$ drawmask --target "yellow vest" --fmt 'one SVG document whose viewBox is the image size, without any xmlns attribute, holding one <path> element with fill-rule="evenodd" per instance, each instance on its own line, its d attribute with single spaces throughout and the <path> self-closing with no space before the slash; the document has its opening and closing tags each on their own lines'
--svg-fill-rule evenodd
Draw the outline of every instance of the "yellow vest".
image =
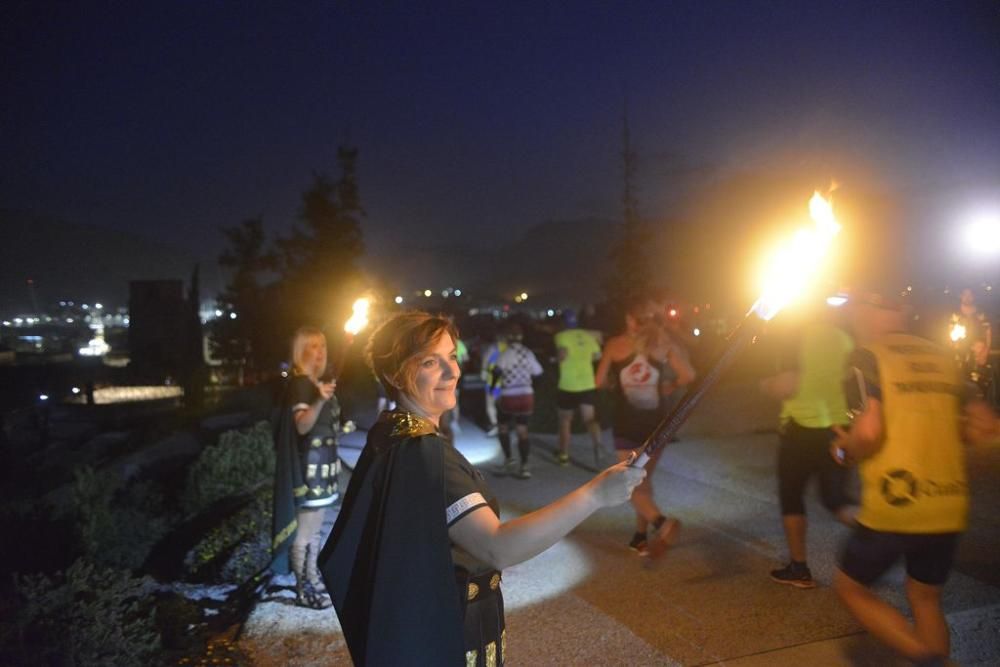
<svg viewBox="0 0 1000 667">
<path fill-rule="evenodd" d="M 960 420 L 963 386 L 947 350 L 924 339 L 905 334 L 890 334 L 875 344 L 865 345 L 876 357 L 882 396 L 883 442 L 877 455 L 861 463 L 862 500 L 857 522 L 874 530 L 907 533 L 941 533 L 963 531 L 967 526 L 968 494 Z"/>
</svg>

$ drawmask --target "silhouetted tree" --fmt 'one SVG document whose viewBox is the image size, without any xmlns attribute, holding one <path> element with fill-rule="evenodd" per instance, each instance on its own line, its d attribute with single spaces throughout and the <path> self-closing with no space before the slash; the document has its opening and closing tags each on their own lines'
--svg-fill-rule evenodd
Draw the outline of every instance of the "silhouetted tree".
<svg viewBox="0 0 1000 667">
<path fill-rule="evenodd" d="M 223 314 L 212 323 L 211 340 L 213 355 L 232 367 L 256 371 L 273 366 L 283 354 L 280 329 L 277 325 L 278 316 L 270 298 L 275 288 L 264 282 L 277 265 L 277 256 L 268 246 L 262 222 L 259 218 L 246 220 L 237 226 L 222 229 L 230 245 L 219 257 L 220 265 L 231 272 L 230 281 L 218 298 L 217 307 Z"/>
<path fill-rule="evenodd" d="M 363 252 L 361 222 L 365 214 L 361 205 L 356 175 L 357 148 L 340 147 L 337 152 L 342 176 L 335 182 L 323 174 L 314 174 L 312 186 L 303 193 L 298 225 L 290 237 L 277 241 L 282 253 L 282 292 L 289 326 L 293 328 L 309 322 L 320 326 L 346 317 L 351 300 L 358 290 L 360 277 L 357 262 Z"/>
<path fill-rule="evenodd" d="M 180 383 L 184 390 L 184 401 L 188 407 L 200 407 L 204 400 L 204 390 L 207 378 L 203 344 L 203 331 L 200 316 L 200 267 L 196 264 L 192 274 L 191 282 L 185 304 L 184 318 L 181 337 L 183 348 L 180 352 L 178 371 Z"/>
</svg>

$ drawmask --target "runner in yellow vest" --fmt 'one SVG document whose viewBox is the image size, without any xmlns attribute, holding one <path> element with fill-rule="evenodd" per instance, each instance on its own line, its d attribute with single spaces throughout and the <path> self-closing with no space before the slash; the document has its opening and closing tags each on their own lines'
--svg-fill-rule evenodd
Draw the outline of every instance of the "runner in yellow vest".
<svg viewBox="0 0 1000 667">
<path fill-rule="evenodd" d="M 902 306 L 875 292 L 852 297 L 853 324 L 861 348 L 852 355 L 846 386 L 855 395 L 848 400 L 856 416 L 848 431 L 837 427 L 838 437 L 831 446 L 831 455 L 845 463 L 860 461 L 862 500 L 856 528 L 843 547 L 833 585 L 844 605 L 870 633 L 907 658 L 922 664 L 943 664 L 950 652 L 948 627 L 940 605 L 941 591 L 953 564 L 959 536 L 966 529 L 969 498 L 963 451 L 963 406 L 968 419 L 964 434 L 971 439 L 997 434 L 998 420 L 983 402 L 971 399 L 945 348 L 924 339 L 903 333 L 908 317 Z M 913 623 L 868 588 L 900 558 L 906 561 L 906 591 L 914 619 Z"/>
</svg>

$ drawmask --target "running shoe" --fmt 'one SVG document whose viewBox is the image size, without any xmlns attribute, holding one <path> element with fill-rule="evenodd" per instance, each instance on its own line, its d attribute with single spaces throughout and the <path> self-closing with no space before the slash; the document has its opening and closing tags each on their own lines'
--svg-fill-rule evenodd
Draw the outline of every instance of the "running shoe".
<svg viewBox="0 0 1000 667">
<path fill-rule="evenodd" d="M 776 582 L 793 586 L 804 589 L 816 588 L 816 584 L 811 575 L 809 568 L 803 563 L 791 562 L 784 568 L 772 570 L 770 574 L 771 579 Z"/>
<path fill-rule="evenodd" d="M 516 459 L 512 458 L 506 460 L 503 464 L 499 465 L 492 471 L 495 476 L 503 476 L 514 475 L 517 471 Z"/>
<path fill-rule="evenodd" d="M 644 556 L 648 555 L 648 547 L 646 534 L 638 532 L 636 532 L 631 540 L 628 544 L 629 549 L 635 552 L 640 556 Z"/>
<path fill-rule="evenodd" d="M 679 520 L 672 518 L 665 518 L 655 530 L 653 535 L 648 542 L 648 549 L 649 555 L 653 560 L 661 557 L 674 542 L 681 528 L 681 524 Z"/>
<path fill-rule="evenodd" d="M 522 464 L 520 468 L 514 475 L 516 478 L 524 480 L 531 478 L 531 473 L 527 465 Z"/>
</svg>

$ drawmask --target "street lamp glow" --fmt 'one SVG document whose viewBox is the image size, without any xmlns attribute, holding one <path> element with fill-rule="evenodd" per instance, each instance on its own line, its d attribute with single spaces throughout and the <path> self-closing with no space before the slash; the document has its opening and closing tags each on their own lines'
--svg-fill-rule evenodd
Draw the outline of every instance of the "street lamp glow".
<svg viewBox="0 0 1000 667">
<path fill-rule="evenodd" d="M 456 288 L 453 293 L 454 293 L 455 296 L 461 296 L 462 294 L 462 290 L 458 288 Z"/>
<path fill-rule="evenodd" d="M 425 289 L 423 293 L 424 297 L 430 298 L 429 297 L 432 295 L 432 291 L 429 289 Z"/>
<path fill-rule="evenodd" d="M 964 239 L 967 248 L 980 255 L 987 256 L 997 256 L 1000 252 L 1000 213 L 984 213 L 976 216 L 970 221 L 964 231 Z"/>
<path fill-rule="evenodd" d="M 528 294 L 524 292 L 523 291 L 520 295 L 521 302 L 522 301 L 526 301 L 528 298 Z"/>
<path fill-rule="evenodd" d="M 402 296 L 398 295 L 397 295 L 394 300 L 396 304 L 402 304 L 404 300 Z"/>
</svg>

